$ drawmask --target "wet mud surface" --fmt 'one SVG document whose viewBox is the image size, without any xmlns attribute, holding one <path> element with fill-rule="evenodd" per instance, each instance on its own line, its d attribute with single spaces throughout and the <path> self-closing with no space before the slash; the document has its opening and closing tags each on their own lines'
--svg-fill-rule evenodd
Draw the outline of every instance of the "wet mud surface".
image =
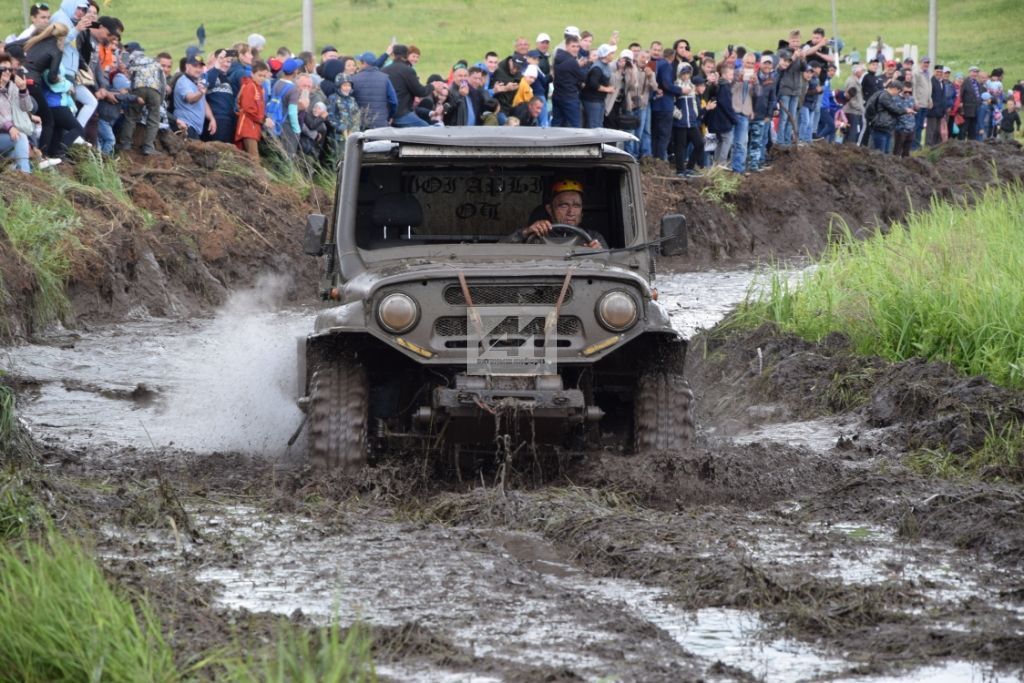
<svg viewBox="0 0 1024 683">
<path fill-rule="evenodd" d="M 1019 484 L 992 476 L 958 482 L 923 477 L 906 466 L 906 454 L 924 446 L 969 449 L 981 418 L 1010 421 L 1020 413 L 1023 397 L 930 363 L 891 364 L 853 357 L 840 337 L 812 345 L 764 328 L 740 335 L 699 334 L 691 346 L 689 376 L 698 399 L 698 439 L 683 450 L 630 457 L 604 452 L 564 455 L 541 463 L 514 461 L 504 488 L 492 468 L 456 480 L 417 456 L 384 461 L 351 476 L 314 477 L 296 466 L 285 443 L 299 422 L 292 397 L 294 337 L 308 326 L 310 310 L 280 308 L 281 298 L 233 297 L 217 317 L 182 322 L 152 319 L 85 332 L 60 332 L 4 353 L 21 395 L 21 413 L 43 450 L 30 483 L 64 527 L 89 539 L 111 578 L 151 596 L 182 663 L 234 637 L 258 647 L 271 641 L 278 617 L 304 624 L 365 622 L 373 631 L 378 674 L 385 680 L 461 681 L 686 680 L 1017 680 L 1024 669 L 1024 494 Z M 712 325 L 745 291 L 753 270 L 663 276 L 658 287 L 676 325 L 687 334 Z M 699 306 L 687 294 L 700 290 Z"/>
</svg>

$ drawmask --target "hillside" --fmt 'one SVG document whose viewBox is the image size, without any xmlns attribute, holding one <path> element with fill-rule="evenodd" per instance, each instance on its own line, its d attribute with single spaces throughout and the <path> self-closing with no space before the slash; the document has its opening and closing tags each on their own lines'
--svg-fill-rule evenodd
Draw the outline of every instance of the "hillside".
<svg viewBox="0 0 1024 683">
<path fill-rule="evenodd" d="M 393 35 L 400 42 L 417 44 L 423 51 L 420 74 L 445 73 L 456 59 L 477 60 L 489 49 L 508 55 L 517 34 L 532 40 L 542 30 L 558 41 L 558 32 L 571 23 L 596 34 L 595 45 L 618 29 L 624 45 L 635 40 L 645 45 L 654 39 L 670 42 L 684 36 L 696 48 L 721 52 L 730 42 L 758 49 L 770 47 L 790 29 L 799 26 L 807 35 L 817 25 L 832 33 L 831 4 L 824 0 L 695 0 L 686 4 L 639 0 L 613 10 L 584 3 L 546 3 L 535 0 L 515 3 L 485 3 L 478 0 L 350 0 L 332 3 L 321 0 L 314 2 L 316 48 L 331 42 L 346 54 L 382 50 Z M 271 51 L 284 44 L 297 51 L 301 48 L 301 1 L 265 0 L 231 1 L 211 4 L 191 1 L 157 4 L 135 0 L 107 0 L 103 11 L 123 19 L 129 40 L 137 40 L 152 53 L 165 49 L 178 57 L 195 39 L 196 28 L 202 23 L 206 28 L 208 48 L 223 47 L 256 32 L 266 36 Z M 939 61 L 960 72 L 976 63 L 985 68 L 1004 66 L 1010 81 L 1024 78 L 1024 53 L 1017 48 L 1024 6 L 1019 0 L 967 0 L 939 3 Z M 839 4 L 838 33 L 850 50 L 863 51 L 880 34 L 886 43 L 900 47 L 907 42 L 927 49 L 928 2 L 880 3 L 875 0 L 847 0 Z M 0 33 L 7 34 L 22 25 L 20 3 L 6 2 L 0 9 Z"/>
</svg>

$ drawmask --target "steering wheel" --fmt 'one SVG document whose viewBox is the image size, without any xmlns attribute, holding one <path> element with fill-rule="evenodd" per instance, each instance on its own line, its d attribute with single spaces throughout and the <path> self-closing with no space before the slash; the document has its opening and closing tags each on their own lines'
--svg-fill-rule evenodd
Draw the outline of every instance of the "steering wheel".
<svg viewBox="0 0 1024 683">
<path fill-rule="evenodd" d="M 566 224 L 557 223 L 553 223 L 551 227 L 551 232 L 547 235 L 542 236 L 533 234 L 528 237 L 526 241 L 528 243 L 535 244 L 540 243 L 559 246 L 568 245 L 574 246 L 590 244 L 594 238 L 582 228 Z"/>
</svg>

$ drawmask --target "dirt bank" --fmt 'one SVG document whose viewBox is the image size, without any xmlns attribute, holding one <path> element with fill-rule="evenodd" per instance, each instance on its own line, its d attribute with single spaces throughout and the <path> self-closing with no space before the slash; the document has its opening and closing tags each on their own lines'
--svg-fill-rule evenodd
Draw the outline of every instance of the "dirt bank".
<svg viewBox="0 0 1024 683">
<path fill-rule="evenodd" d="M 718 183 L 704 178 L 677 179 L 671 166 L 658 161 L 649 166 L 645 178 L 647 218 L 653 230 L 663 214 L 677 212 L 687 215 L 690 241 L 688 256 L 671 260 L 671 267 L 684 270 L 699 269 L 717 261 L 781 258 L 820 253 L 828 241 L 831 227 L 845 223 L 856 235 L 901 219 L 910 211 L 926 209 L 932 199 L 957 200 L 970 197 L 992 182 L 1009 182 L 1024 179 L 1024 154 L 1016 141 L 996 143 L 948 143 L 911 158 L 888 157 L 856 146 L 819 143 L 808 147 L 772 151 L 769 170 L 741 178 L 734 191 L 715 201 L 708 197 Z M 726 179 L 736 180 L 732 174 L 723 174 Z"/>
<path fill-rule="evenodd" d="M 0 202 L 27 196 L 40 205 L 51 202 L 57 193 L 70 203 L 81 227 L 74 232 L 81 246 L 66 249 L 70 262 L 67 290 L 71 306 L 63 320 L 67 326 L 150 315 L 184 317 L 204 312 L 223 302 L 229 289 L 250 285 L 264 272 L 288 276 L 291 299 L 311 300 L 316 293 L 317 264 L 301 253 L 300 243 L 306 215 L 327 203 L 322 192 L 310 184 L 290 188 L 228 146 L 215 143 L 187 143 L 164 157 L 143 159 L 132 154 L 121 158 L 114 167 L 125 195 L 97 189 L 79 167 L 64 165 L 53 171 L 62 177 L 48 180 L 38 175 L 5 174 L 0 187 Z M 1 310 L 9 336 L 29 336 L 35 332 L 33 308 L 40 289 L 35 271 L 12 246 L 5 232 L 0 231 L 0 266 L 8 298 Z"/>
</svg>

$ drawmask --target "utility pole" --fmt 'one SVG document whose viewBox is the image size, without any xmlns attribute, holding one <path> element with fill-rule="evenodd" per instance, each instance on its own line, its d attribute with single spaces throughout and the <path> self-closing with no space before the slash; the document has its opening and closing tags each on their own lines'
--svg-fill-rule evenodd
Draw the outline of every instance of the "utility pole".
<svg viewBox="0 0 1024 683">
<path fill-rule="evenodd" d="M 28 26 L 30 19 L 30 15 L 29 0 L 22 0 L 24 21 L 23 24 L 24 26 Z"/>
<path fill-rule="evenodd" d="M 933 69 L 935 67 L 937 56 L 937 0 L 929 0 L 929 38 L 928 55 Z"/>
<path fill-rule="evenodd" d="M 313 26 L 313 0 L 303 0 L 302 7 L 303 24 L 302 35 L 302 48 L 304 51 L 315 52 Z"/>
</svg>

